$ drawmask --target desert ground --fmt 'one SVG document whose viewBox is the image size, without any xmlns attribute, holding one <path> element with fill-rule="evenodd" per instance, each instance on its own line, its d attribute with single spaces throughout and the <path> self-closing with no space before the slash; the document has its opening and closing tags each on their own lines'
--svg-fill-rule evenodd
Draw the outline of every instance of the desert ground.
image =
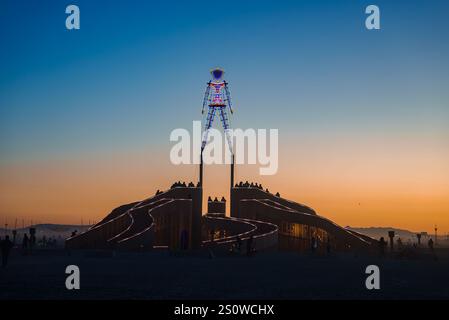
<svg viewBox="0 0 449 320">
<path fill-rule="evenodd" d="M 23 255 L 20 249 L 15 248 L 12 252 L 8 266 L 0 270 L 0 299 L 205 299 L 420 299 L 449 299 L 449 249 L 437 249 L 434 257 L 424 247 L 419 255 L 412 257 L 398 257 L 356 256 L 350 253 L 315 256 L 293 252 L 273 252 L 259 253 L 254 256 L 216 256 L 212 258 L 205 252 L 184 253 L 175 255 L 163 250 L 156 250 L 149 252 L 67 251 L 61 248 L 38 249 L 29 255 Z M 381 288 L 377 290 L 367 290 L 365 286 L 365 267 L 372 264 L 379 266 Z M 68 265 L 77 265 L 80 270 L 80 290 L 67 290 L 65 286 L 66 275 L 65 270 Z"/>
</svg>

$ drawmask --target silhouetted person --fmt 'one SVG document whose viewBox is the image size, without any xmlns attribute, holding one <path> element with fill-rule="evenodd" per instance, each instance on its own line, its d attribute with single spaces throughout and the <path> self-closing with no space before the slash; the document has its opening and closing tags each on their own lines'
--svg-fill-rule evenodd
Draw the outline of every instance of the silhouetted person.
<svg viewBox="0 0 449 320">
<path fill-rule="evenodd" d="M 36 242 L 36 236 L 33 234 L 31 234 L 30 237 L 30 243 L 29 247 L 32 248 L 35 246 Z"/>
<path fill-rule="evenodd" d="M 237 247 L 239 251 L 240 252 L 241 252 L 242 242 L 241 238 L 238 236 L 237 237 L 236 241 L 237 243 Z"/>
<path fill-rule="evenodd" d="M 17 230 L 13 230 L 12 232 L 13 236 L 13 245 L 15 245 L 16 241 L 17 234 Z"/>
<path fill-rule="evenodd" d="M 331 252 L 331 243 L 330 238 L 327 239 L 326 249 L 328 256 Z"/>
<path fill-rule="evenodd" d="M 23 237 L 22 244 L 22 249 L 27 250 L 29 245 L 29 238 L 27 234 L 25 232 Z"/>
<path fill-rule="evenodd" d="M 276 197 L 280 197 L 280 193 L 278 191 L 276 194 Z"/>
<path fill-rule="evenodd" d="M 433 252 L 434 250 L 434 243 L 431 237 L 428 242 L 428 246 L 431 251 Z"/>
<path fill-rule="evenodd" d="M 317 244 L 316 239 L 317 238 L 313 237 L 311 239 L 311 252 L 314 253 L 315 253 L 316 247 L 317 249 Z"/>
<path fill-rule="evenodd" d="M 248 238 L 247 243 L 247 256 L 250 256 L 252 254 L 253 240 L 253 235 L 252 235 Z"/>
<path fill-rule="evenodd" d="M 24 234 L 22 242 L 22 253 L 23 255 L 27 255 L 28 253 L 28 249 L 31 245 L 29 236 L 25 233 Z"/>
<path fill-rule="evenodd" d="M 71 237 L 75 237 L 77 234 L 77 230 L 74 230 L 71 235 Z"/>
<path fill-rule="evenodd" d="M 6 267 L 8 260 L 9 255 L 11 250 L 13 246 L 13 244 L 10 240 L 8 235 L 6 235 L 5 239 L 0 242 L 1 251 L 2 257 L 2 267 Z"/>
<path fill-rule="evenodd" d="M 397 240 L 397 245 L 399 249 L 402 249 L 403 245 L 402 240 L 403 239 L 399 238 Z"/>
<path fill-rule="evenodd" d="M 385 256 L 385 250 L 387 246 L 387 243 L 384 238 L 385 237 L 381 237 L 378 243 L 379 247 L 379 252 L 381 257 Z"/>
</svg>

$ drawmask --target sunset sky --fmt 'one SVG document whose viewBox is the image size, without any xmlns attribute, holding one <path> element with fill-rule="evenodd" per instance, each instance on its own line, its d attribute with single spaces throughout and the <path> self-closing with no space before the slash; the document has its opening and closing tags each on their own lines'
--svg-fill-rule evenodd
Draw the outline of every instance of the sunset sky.
<svg viewBox="0 0 449 320">
<path fill-rule="evenodd" d="M 192 120 L 201 120 L 202 98 L 211 67 L 220 66 L 225 69 L 235 107 L 232 127 L 279 129 L 279 172 L 273 176 L 258 176 L 258 165 L 237 166 L 237 180 L 256 181 L 287 198 L 304 203 L 342 226 L 390 226 L 418 231 L 432 231 L 436 223 L 441 233 L 449 232 L 449 34 L 449 1 L 374 1 L 381 9 L 381 31 L 369 31 L 364 28 L 365 9 L 372 1 L 125 1 L 73 1 L 81 10 L 81 30 L 68 31 L 65 27 L 67 1 L 41 1 L 1 0 L 0 9 L 0 224 L 18 222 L 77 223 L 101 219 L 116 206 L 146 197 L 178 180 L 197 181 L 198 167 L 189 165 L 175 166 L 170 163 L 170 132 L 176 128 L 192 129 Z M 205 195 L 229 197 L 229 167 L 218 166 L 206 167 Z"/>
</svg>

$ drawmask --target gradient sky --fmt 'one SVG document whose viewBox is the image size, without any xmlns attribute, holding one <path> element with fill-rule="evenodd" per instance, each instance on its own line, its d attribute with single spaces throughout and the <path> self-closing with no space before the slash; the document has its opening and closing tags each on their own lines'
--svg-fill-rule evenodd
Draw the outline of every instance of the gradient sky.
<svg viewBox="0 0 449 320">
<path fill-rule="evenodd" d="M 257 166 L 238 166 L 237 177 L 243 180 L 257 180 L 286 197 L 305 203 L 343 226 L 388 226 L 430 231 L 436 223 L 442 232 L 449 232 L 449 4 L 447 0 L 362 1 L 349 0 L 333 1 L 110 1 L 1 0 L 0 8 L 0 223 L 13 224 L 15 218 L 42 222 L 69 223 L 100 219 L 115 206 L 140 199 L 168 186 L 175 180 L 196 180 L 197 166 L 172 166 L 169 160 L 169 133 L 176 128 L 191 128 L 192 120 L 200 120 L 202 97 L 211 66 L 223 66 L 230 85 L 236 111 L 232 120 L 233 126 L 241 128 L 279 128 L 280 165 L 278 175 L 260 178 Z M 206 169 L 205 195 L 228 195 L 228 167 L 216 166 Z M 375 3 L 381 8 L 381 31 L 368 31 L 364 27 L 366 5 Z M 68 31 L 65 27 L 65 7 L 73 3 L 81 8 L 81 31 Z"/>
</svg>

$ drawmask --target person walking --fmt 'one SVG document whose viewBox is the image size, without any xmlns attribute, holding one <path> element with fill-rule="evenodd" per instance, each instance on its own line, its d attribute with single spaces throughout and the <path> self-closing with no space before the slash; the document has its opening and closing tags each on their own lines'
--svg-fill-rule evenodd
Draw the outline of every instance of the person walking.
<svg viewBox="0 0 449 320">
<path fill-rule="evenodd" d="M 431 237 L 428 242 L 428 246 L 432 253 L 434 250 L 434 243 Z"/>
<path fill-rule="evenodd" d="M 253 248 L 252 249 L 253 245 L 253 235 L 252 235 L 248 238 L 247 243 L 247 256 L 250 256 L 252 254 Z"/>
<path fill-rule="evenodd" d="M 23 237 L 22 244 L 22 250 L 23 255 L 26 255 L 28 251 L 29 242 L 29 238 L 27 234 L 25 232 Z"/>
<path fill-rule="evenodd" d="M 311 242 L 311 250 L 312 254 L 314 254 L 316 250 L 317 246 L 316 238 L 313 236 L 312 235 Z"/>
<path fill-rule="evenodd" d="M 0 242 L 1 251 L 2 257 L 2 267 L 6 267 L 11 249 L 12 249 L 13 245 L 12 240 L 11 242 L 8 235 L 6 235 L 5 239 Z"/>
</svg>

